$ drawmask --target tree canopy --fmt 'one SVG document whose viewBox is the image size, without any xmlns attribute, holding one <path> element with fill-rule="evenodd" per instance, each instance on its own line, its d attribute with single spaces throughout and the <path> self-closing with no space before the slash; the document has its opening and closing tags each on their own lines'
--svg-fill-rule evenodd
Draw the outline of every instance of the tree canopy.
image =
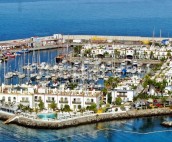
<svg viewBox="0 0 172 142">
<path fill-rule="evenodd" d="M 123 100 L 119 97 L 117 97 L 115 101 L 116 106 L 117 105 L 121 105 L 122 101 Z"/>
<path fill-rule="evenodd" d="M 52 109 L 53 109 L 54 112 L 57 107 L 57 103 L 56 105 L 55 101 L 52 101 L 50 105 L 48 106 Z"/>
<path fill-rule="evenodd" d="M 44 109 L 44 102 L 41 100 L 39 100 L 39 102 L 38 106 L 41 111 Z"/>
<path fill-rule="evenodd" d="M 116 87 L 117 87 L 118 84 L 120 80 L 118 79 L 120 78 L 114 77 L 109 77 L 108 80 L 106 80 L 104 84 L 107 89 L 110 90 Z"/>
</svg>

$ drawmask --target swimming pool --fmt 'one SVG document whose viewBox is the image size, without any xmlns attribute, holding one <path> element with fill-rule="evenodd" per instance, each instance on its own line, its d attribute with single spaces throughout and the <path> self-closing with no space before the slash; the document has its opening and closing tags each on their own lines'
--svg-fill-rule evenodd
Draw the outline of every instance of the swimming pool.
<svg viewBox="0 0 172 142">
<path fill-rule="evenodd" d="M 40 119 L 45 119 L 43 120 L 52 119 L 56 119 L 57 118 L 57 114 L 55 113 L 41 113 L 37 115 Z"/>
</svg>

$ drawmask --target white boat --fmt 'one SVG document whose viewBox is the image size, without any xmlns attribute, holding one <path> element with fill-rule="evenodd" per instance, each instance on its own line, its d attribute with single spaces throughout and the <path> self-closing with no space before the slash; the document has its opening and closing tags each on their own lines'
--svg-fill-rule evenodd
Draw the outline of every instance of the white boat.
<svg viewBox="0 0 172 142">
<path fill-rule="evenodd" d="M 19 80 L 20 79 L 22 79 L 26 77 L 26 75 L 21 73 L 18 75 Z"/>
<path fill-rule="evenodd" d="M 36 78 L 38 80 L 40 80 L 42 77 L 42 75 L 37 75 Z"/>
<path fill-rule="evenodd" d="M 45 77 L 46 79 L 50 79 L 52 77 L 50 75 L 46 75 Z"/>
<path fill-rule="evenodd" d="M 32 79 L 36 78 L 37 74 L 36 73 L 32 73 L 31 75 L 30 73 L 30 78 Z"/>
<path fill-rule="evenodd" d="M 5 74 L 5 79 L 9 79 L 13 77 L 13 73 L 7 72 L 9 73 Z"/>
<path fill-rule="evenodd" d="M 137 61 L 133 61 L 132 65 L 137 67 L 138 64 Z"/>
</svg>

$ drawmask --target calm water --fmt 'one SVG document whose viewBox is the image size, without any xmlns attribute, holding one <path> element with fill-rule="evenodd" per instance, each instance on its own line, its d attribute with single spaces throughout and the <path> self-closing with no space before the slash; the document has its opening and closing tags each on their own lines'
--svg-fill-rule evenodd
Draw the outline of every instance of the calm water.
<svg viewBox="0 0 172 142">
<path fill-rule="evenodd" d="M 165 128 L 160 125 L 160 124 L 163 120 L 172 119 L 169 117 L 153 117 L 151 118 L 135 119 L 124 121 L 114 121 L 108 122 L 89 125 L 74 127 L 75 128 L 70 128 L 58 130 L 40 130 L 30 129 L 13 125 L 4 125 L 0 120 L 0 141 L 4 141 L 9 142 L 7 141 L 20 142 L 18 141 L 27 142 L 62 142 L 116 142 L 148 142 L 152 141 L 161 142 L 171 142 L 172 137 L 171 132 L 172 134 L 172 128 Z"/>
<path fill-rule="evenodd" d="M 29 75 L 32 73 L 37 73 L 40 71 L 30 70 L 24 70 L 23 67 L 29 64 L 35 63 L 39 64 L 43 63 L 43 62 L 48 64 L 52 66 L 54 66 L 56 63 L 55 58 L 60 54 L 66 54 L 71 51 L 71 48 L 68 49 L 68 52 L 66 48 L 57 48 L 59 49 L 54 49 L 44 50 L 36 51 L 22 54 L 21 56 L 17 56 L 14 58 L 9 58 L 7 62 L 4 62 L 0 63 L 0 84 L 5 82 L 5 84 L 14 84 L 14 85 L 18 84 L 22 84 L 27 82 L 31 79 L 29 79 Z M 9 72 L 16 72 L 14 71 L 22 72 L 20 73 L 25 73 L 26 77 L 24 79 L 20 79 L 16 76 L 13 76 L 13 78 L 4 80 L 4 73 L 6 74 Z M 33 84 L 39 84 L 37 83 L 41 81 L 40 80 L 38 81 L 34 81 Z M 49 72 L 44 72 L 47 73 Z"/>
<path fill-rule="evenodd" d="M 52 65 L 55 65 L 55 58 L 57 55 L 65 52 L 65 49 L 54 49 L 50 50 L 45 50 L 32 52 L 24 54 L 20 55 L 22 56 L 17 56 L 14 58 L 8 58 L 10 59 L 6 62 L 0 63 L 0 83 L 4 82 L 4 71 L 6 75 L 7 72 L 12 72 L 16 71 L 23 72 L 28 76 L 31 73 L 33 73 L 33 71 L 28 72 L 28 70 L 23 70 L 22 67 L 32 63 L 39 63 L 46 62 Z M 14 77 L 11 79 L 6 79 L 5 82 L 7 84 L 15 84 L 24 83 L 29 80 L 28 79 L 27 77 L 23 79 L 19 80 L 18 77 Z"/>
<path fill-rule="evenodd" d="M 72 34 L 90 34 L 113 35 L 131 35 L 148 36 L 152 36 L 153 30 L 155 30 L 155 36 L 160 36 L 160 28 L 162 32 L 162 36 L 172 36 L 172 7 L 172 0 L 0 0 L 0 40 L 12 39 L 28 37 L 35 36 L 39 36 L 52 35 L 53 33 Z"/>
</svg>

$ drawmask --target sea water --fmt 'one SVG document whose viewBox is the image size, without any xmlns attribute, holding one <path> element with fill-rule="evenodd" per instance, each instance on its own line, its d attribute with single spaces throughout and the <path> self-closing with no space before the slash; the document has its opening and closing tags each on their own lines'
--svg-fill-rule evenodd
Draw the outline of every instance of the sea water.
<svg viewBox="0 0 172 142">
<path fill-rule="evenodd" d="M 21 38 L 37 36 L 44 36 L 51 35 L 55 33 L 68 34 L 83 34 L 87 35 L 91 34 L 106 35 L 115 35 L 138 36 L 155 36 L 172 37 L 172 7 L 172 0 L 0 0 L 0 40 L 4 40 Z"/>
<path fill-rule="evenodd" d="M 171 118 L 171 117 L 164 116 L 162 117 L 155 117 L 141 118 L 119 121 L 113 121 L 101 123 L 86 125 L 76 127 L 68 128 L 57 130 L 37 129 L 33 129 L 21 127 L 13 124 L 5 125 L 0 121 L 0 141 L 7 142 L 62 142 L 149 142 L 153 141 L 160 142 L 171 142 L 172 137 L 171 132 L 172 134 L 172 128 L 166 128 L 160 125 L 163 121 L 172 119 Z"/>
</svg>

